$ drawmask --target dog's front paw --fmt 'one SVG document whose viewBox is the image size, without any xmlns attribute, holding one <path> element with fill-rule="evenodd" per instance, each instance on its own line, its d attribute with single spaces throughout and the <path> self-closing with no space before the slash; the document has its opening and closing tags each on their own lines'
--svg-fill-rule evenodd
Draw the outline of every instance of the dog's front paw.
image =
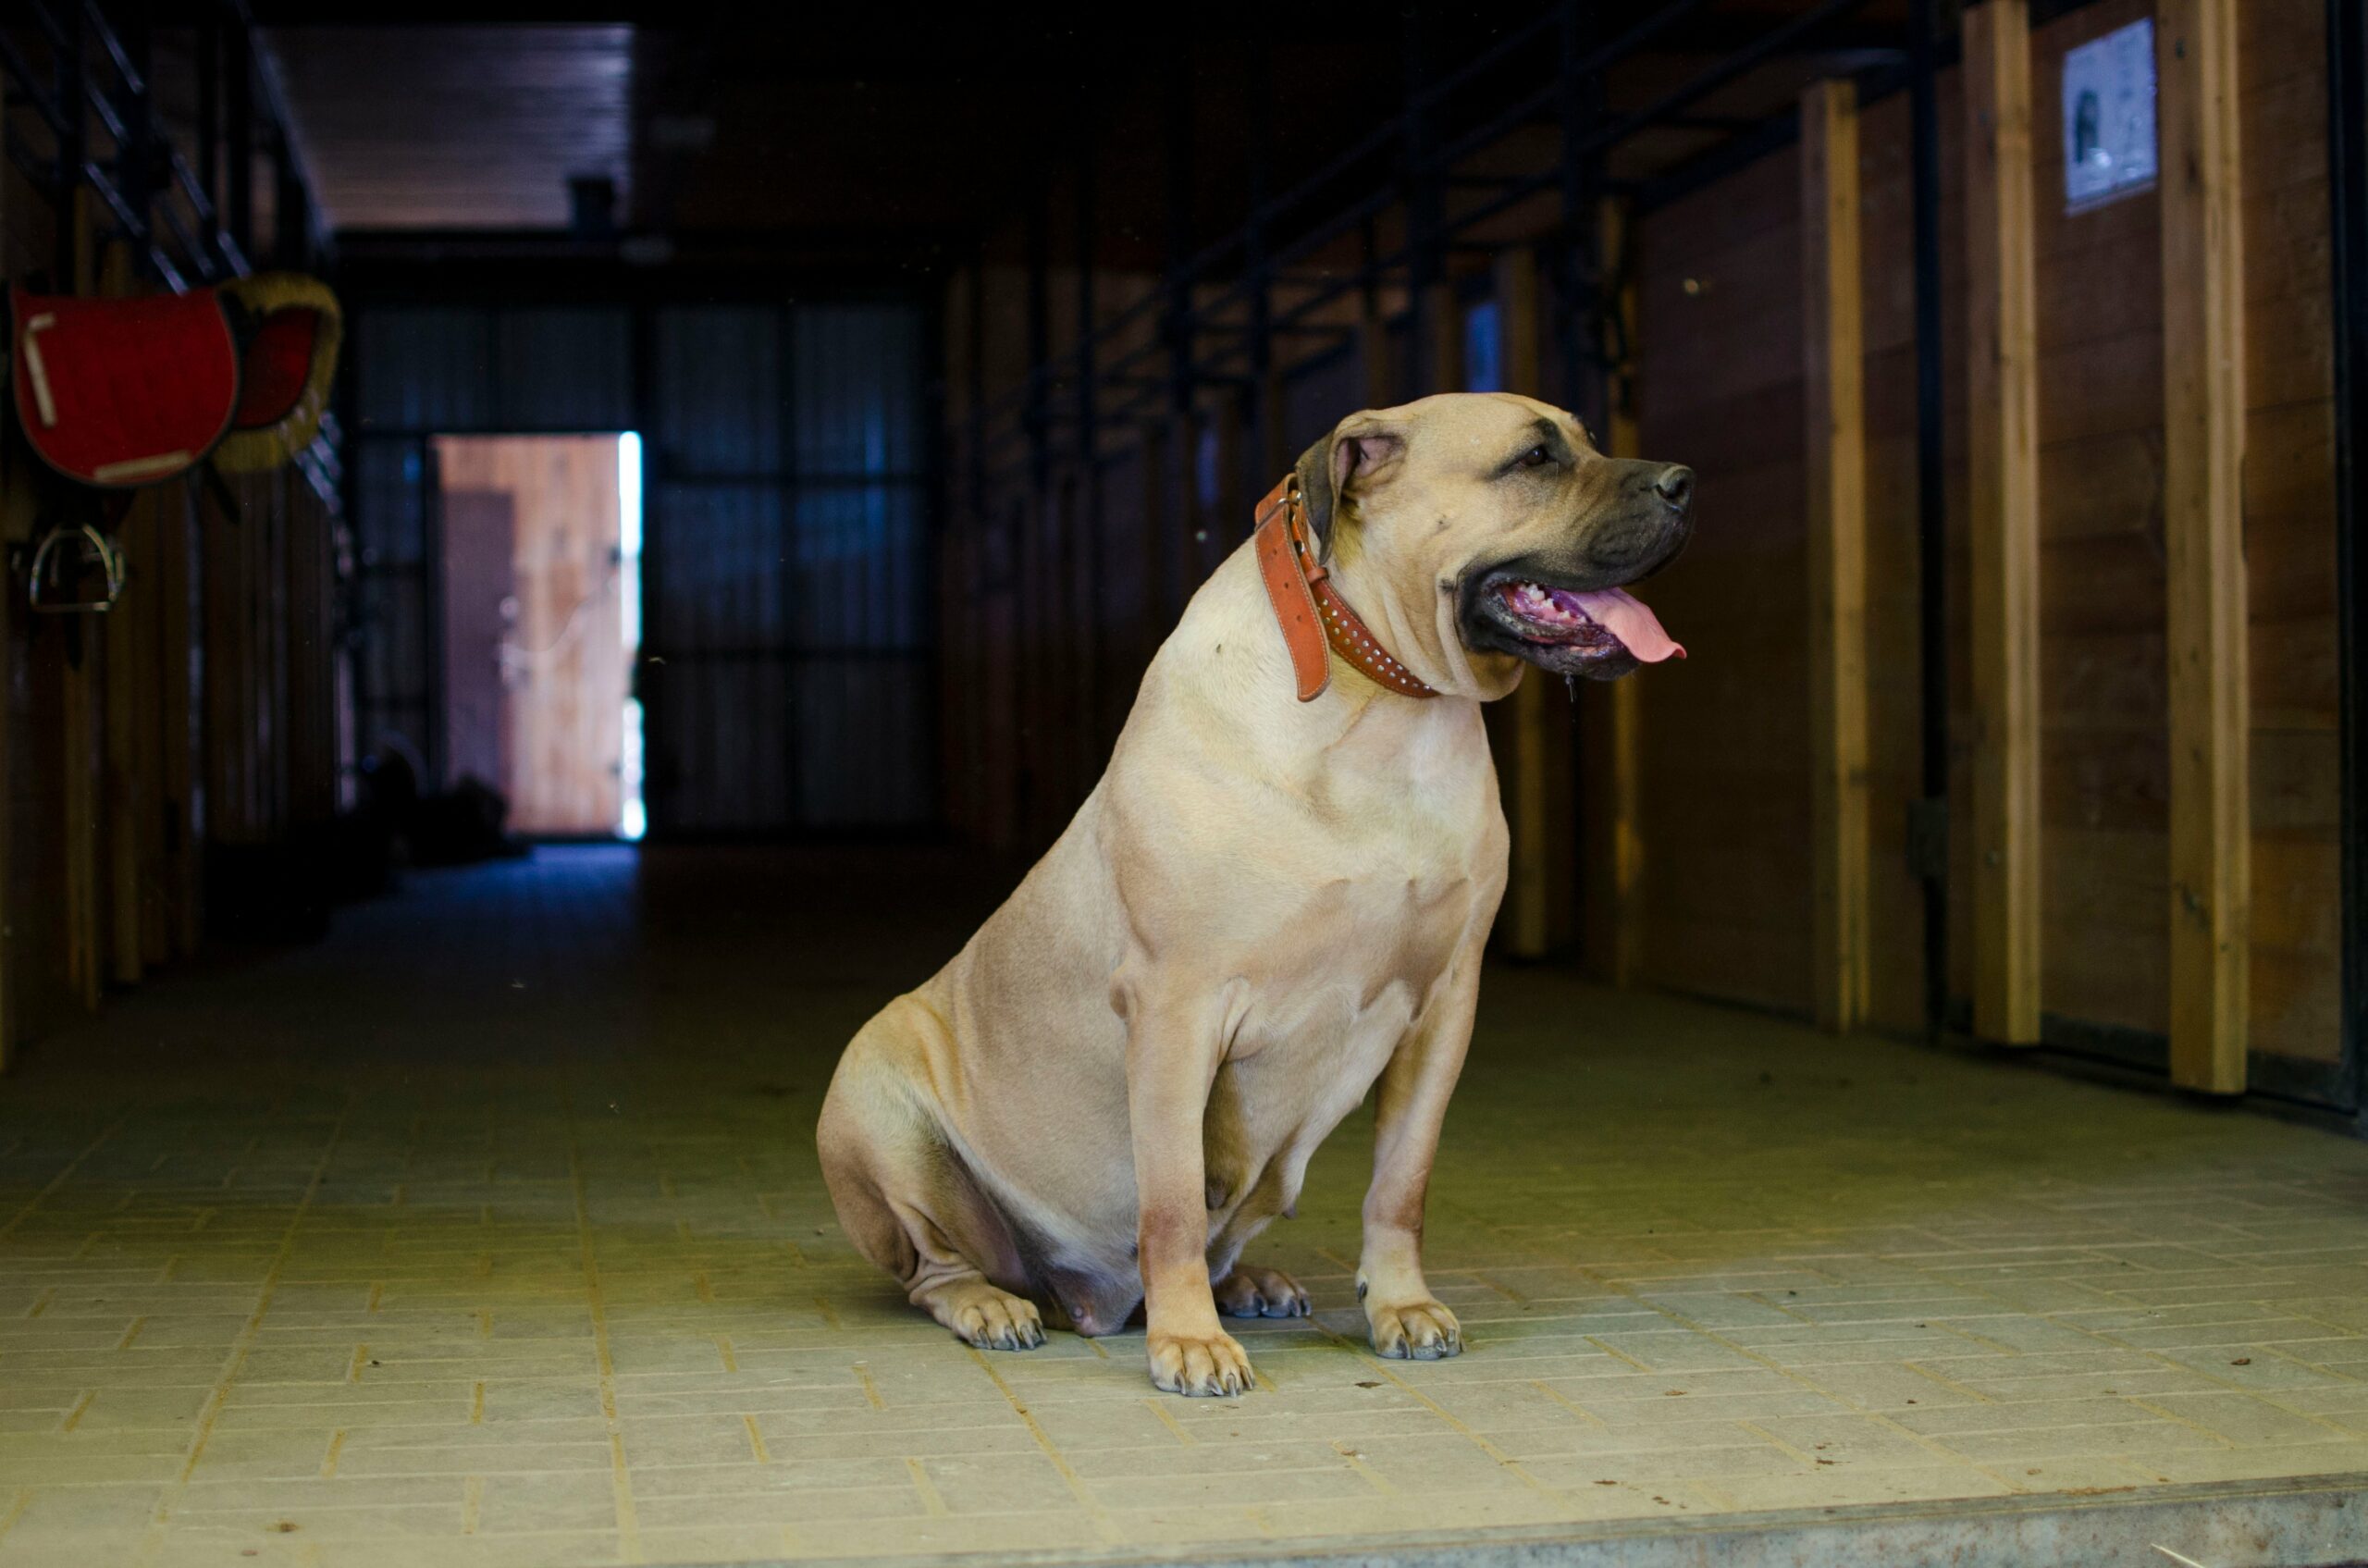
<svg viewBox="0 0 2368 1568">
<path fill-rule="evenodd" d="M 1148 1334 L 1148 1357 L 1151 1380 L 1162 1390 L 1190 1396 L 1234 1397 L 1247 1391 L 1253 1382 L 1249 1361 L 1240 1343 L 1220 1330 L 1206 1337 L 1166 1333 L 1153 1329 Z"/>
<path fill-rule="evenodd" d="M 1433 1299 L 1393 1306 L 1368 1301 L 1367 1310 L 1373 1347 L 1381 1356 L 1398 1359 L 1437 1360 L 1460 1354 L 1462 1349 L 1459 1320 L 1449 1308 Z"/>
<path fill-rule="evenodd" d="M 1018 1351 L 1037 1348 L 1045 1341 L 1039 1309 L 1031 1303 L 979 1279 L 945 1287 L 928 1303 L 934 1315 L 966 1343 L 982 1349 Z"/>
</svg>

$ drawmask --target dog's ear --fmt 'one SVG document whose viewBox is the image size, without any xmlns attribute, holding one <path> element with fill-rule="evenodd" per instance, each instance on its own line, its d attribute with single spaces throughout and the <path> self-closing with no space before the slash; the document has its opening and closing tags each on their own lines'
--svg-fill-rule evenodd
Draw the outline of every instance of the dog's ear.
<svg viewBox="0 0 2368 1568">
<path fill-rule="evenodd" d="M 1358 496 L 1363 479 L 1402 453 L 1403 438 L 1376 425 L 1361 425 L 1338 429 L 1303 452 L 1295 467 L 1312 529 L 1322 549 L 1328 549 L 1336 512 Z"/>
</svg>

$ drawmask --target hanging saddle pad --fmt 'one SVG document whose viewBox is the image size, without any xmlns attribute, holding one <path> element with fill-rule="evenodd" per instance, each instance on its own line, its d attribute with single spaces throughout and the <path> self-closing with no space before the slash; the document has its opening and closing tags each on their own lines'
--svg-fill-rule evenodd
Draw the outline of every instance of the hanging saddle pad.
<svg viewBox="0 0 2368 1568">
<path fill-rule="evenodd" d="M 12 384 L 18 419 L 37 453 L 60 474 L 87 485 L 126 488 L 171 479 L 209 456 L 226 472 L 249 473 L 279 466 L 314 440 L 327 406 L 342 330 L 335 295 L 315 278 L 277 273 L 233 280 L 216 289 L 136 299 L 41 296 L 12 289 Z"/>
<path fill-rule="evenodd" d="M 35 451 L 58 473 L 84 484 L 110 488 L 136 487 L 172 478 L 207 455 L 229 428 L 240 399 L 240 350 L 220 300 L 212 290 L 131 300 L 35 295 L 12 288 L 12 383 L 18 419 Z"/>
<path fill-rule="evenodd" d="M 319 280 L 297 274 L 265 274 L 227 281 L 219 290 L 242 344 L 240 390 L 230 430 L 215 455 L 216 465 L 227 473 L 248 473 L 280 466 L 314 441 L 328 406 L 341 340 L 341 314 L 334 293 Z"/>
</svg>

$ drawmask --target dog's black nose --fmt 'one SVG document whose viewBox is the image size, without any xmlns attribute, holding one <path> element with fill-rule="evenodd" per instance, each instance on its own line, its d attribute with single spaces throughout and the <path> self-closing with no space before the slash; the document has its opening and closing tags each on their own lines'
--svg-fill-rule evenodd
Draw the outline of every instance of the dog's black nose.
<svg viewBox="0 0 2368 1568">
<path fill-rule="evenodd" d="M 1671 507 L 1682 512 L 1689 507 L 1694 481 L 1693 470 L 1682 465 L 1669 465 L 1654 483 L 1654 489 Z"/>
</svg>

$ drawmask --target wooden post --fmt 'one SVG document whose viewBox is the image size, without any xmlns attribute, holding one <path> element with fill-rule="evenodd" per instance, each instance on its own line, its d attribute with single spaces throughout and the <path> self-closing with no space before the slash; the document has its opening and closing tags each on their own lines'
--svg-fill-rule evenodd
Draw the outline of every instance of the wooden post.
<svg viewBox="0 0 2368 1568">
<path fill-rule="evenodd" d="M 1574 899 L 1572 884 L 1571 727 L 1568 694 L 1560 682 L 1539 672 L 1526 672 L 1493 726 L 1499 739 L 1500 782 L 1511 838 L 1509 877 L 1498 932 L 1506 952 L 1523 958 L 1544 957 L 1569 937 Z M 1495 285 L 1504 389 L 1534 397 L 1541 393 L 1541 283 L 1537 256 L 1526 249 L 1502 253 L 1496 265 Z"/>
<path fill-rule="evenodd" d="M 2032 1044 L 2040 1038 L 2040 959 L 2037 352 L 2028 0 L 1992 0 L 1965 16 L 1963 76 L 1967 111 L 1966 210 L 1970 432 L 1972 667 L 1975 710 L 1973 812 L 1975 935 L 1974 1032 L 1984 1041 Z"/>
<path fill-rule="evenodd" d="M 142 977 L 144 952 L 143 830 L 153 820 L 143 761 L 142 707 L 153 680 L 143 623 L 154 608 L 145 599 L 154 590 L 154 498 L 151 492 L 135 493 L 118 537 L 138 584 L 96 624 L 105 642 L 104 758 L 105 850 L 109 894 L 107 900 L 107 978 L 116 984 L 136 984 Z"/>
<path fill-rule="evenodd" d="M 95 1011 L 100 1005 L 106 967 L 99 838 L 102 788 L 100 735 L 105 628 L 87 616 L 68 617 L 60 633 L 73 641 L 80 656 L 62 670 L 63 833 L 66 867 L 64 913 L 68 922 L 68 981 L 87 1008 Z M 88 187 L 77 186 L 67 215 L 74 263 L 68 287 L 75 293 L 92 292 L 94 276 Z"/>
<path fill-rule="evenodd" d="M 1461 389 L 1464 382 L 1463 314 L 1452 284 L 1443 278 L 1424 288 L 1423 307 L 1419 314 L 1423 328 L 1427 335 L 1424 367 L 1430 375 L 1429 384 L 1412 388 L 1409 395 L 1415 398 Z"/>
<path fill-rule="evenodd" d="M 1138 424 L 1138 460 L 1140 463 L 1141 509 L 1141 530 L 1143 585 L 1141 623 L 1138 628 L 1139 657 L 1146 666 L 1163 642 L 1176 618 L 1169 608 L 1166 569 L 1173 553 L 1170 537 L 1175 526 L 1170 498 L 1168 422 L 1151 417 Z"/>
<path fill-rule="evenodd" d="M 1644 848 L 1641 832 L 1641 680 L 1629 678 L 1581 689 L 1582 747 L 1587 759 L 1584 819 L 1585 889 L 1581 903 L 1582 945 L 1589 975 L 1622 988 L 1633 984 L 1639 974 L 1644 949 L 1642 888 Z M 1606 331 L 1597 347 L 1605 357 L 1605 427 L 1593 435 L 1609 457 L 1634 458 L 1641 445 L 1631 392 L 1637 314 L 1635 290 L 1630 283 L 1606 302 L 1625 331 Z M 1629 208 L 1622 198 L 1605 198 L 1597 205 L 1596 239 L 1607 279 L 1621 275 L 1617 263 L 1628 244 Z"/>
<path fill-rule="evenodd" d="M 1381 287 L 1377 279 L 1367 286 L 1361 294 L 1357 329 L 1366 409 L 1387 407 L 1396 402 L 1390 373 L 1388 319 Z"/>
<path fill-rule="evenodd" d="M 2242 473 L 2245 441 L 2245 339 L 2236 0 L 2163 0 L 2157 8 L 2165 414 L 2164 534 L 2167 574 L 2168 724 L 2170 744 L 2170 1070 L 2177 1085 L 2231 1095 L 2246 1088 L 2250 920 L 2249 710 Z"/>
<path fill-rule="evenodd" d="M 1200 571 L 1193 586 L 1197 586 L 1230 551 L 1237 541 L 1249 536 L 1252 507 L 1271 481 L 1260 480 L 1255 493 L 1245 488 L 1243 399 L 1237 389 L 1227 388 L 1219 389 L 1212 413 L 1216 478 L 1214 517 L 1202 516 L 1200 526 L 1206 537 L 1200 541 Z"/>
<path fill-rule="evenodd" d="M 203 899 L 199 780 L 203 777 L 202 705 L 191 686 L 201 668 L 194 658 L 194 641 L 203 621 L 191 612 L 203 569 L 199 566 L 200 483 L 193 477 L 162 501 L 157 574 L 163 648 L 159 726 L 165 747 L 159 772 L 166 809 L 163 844 L 167 931 L 171 954 L 184 957 L 194 955 L 202 935 Z"/>
<path fill-rule="evenodd" d="M 1869 822 L 1866 607 L 1866 485 L 1857 103 L 1853 82 L 1819 80 L 1805 90 L 1801 106 L 1804 357 L 1813 797 L 1815 1014 L 1819 1027 L 1841 1033 L 1858 1026 L 1868 1011 L 1870 956 L 1868 923 Z"/>
</svg>

